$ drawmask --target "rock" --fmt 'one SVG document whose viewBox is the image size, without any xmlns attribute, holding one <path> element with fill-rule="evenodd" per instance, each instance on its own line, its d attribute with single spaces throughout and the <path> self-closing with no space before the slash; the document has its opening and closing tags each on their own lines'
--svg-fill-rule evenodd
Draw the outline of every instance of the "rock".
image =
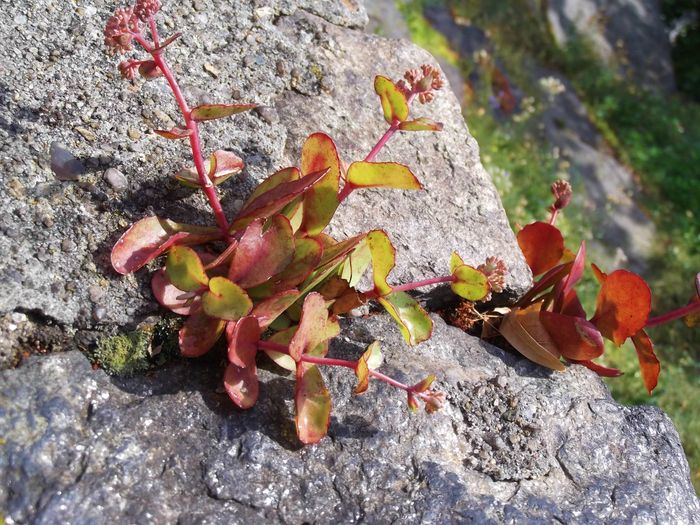
<svg viewBox="0 0 700 525">
<path fill-rule="evenodd" d="M 85 174 L 85 169 L 82 163 L 64 146 L 57 142 L 51 142 L 50 149 L 51 169 L 58 180 L 65 181 L 77 181 L 81 175 Z"/>
<path fill-rule="evenodd" d="M 594 49 L 602 60 L 631 74 L 646 87 L 664 92 L 672 92 L 675 88 L 670 40 L 662 18 L 658 0 L 552 0 L 547 3 L 546 15 L 553 35 L 560 45 L 565 45 L 578 35 L 584 35 L 593 45 Z"/>
<path fill-rule="evenodd" d="M 437 414 L 409 413 L 403 393 L 373 379 L 366 394 L 352 397 L 355 375 L 346 369 L 322 369 L 335 404 L 328 437 L 316 446 L 300 449 L 293 430 L 292 379 L 261 368 L 261 398 L 253 410 L 236 411 L 220 387 L 219 359 L 179 362 L 152 374 L 126 379 L 111 379 L 75 351 L 32 359 L 24 367 L 0 373 L 0 475 L 6 488 L 0 495 L 7 523 L 107 522 L 170 523 L 516 523 L 700 523 L 700 505 L 689 480 L 688 466 L 674 426 L 660 410 L 650 407 L 623 407 L 613 401 L 602 382 L 583 367 L 573 366 L 563 373 L 551 373 L 467 335 L 437 319 L 432 340 L 408 351 L 388 315 L 354 320 L 344 327 L 347 338 L 334 340 L 330 355 L 355 360 L 373 339 L 380 339 L 386 358 L 381 370 L 409 383 L 433 371 L 449 402 Z"/>
<path fill-rule="evenodd" d="M 3 78 L 13 103 L 0 106 L 0 119 L 17 125 L 17 139 L 4 159 L 0 177 L 16 177 L 27 190 L 14 196 L 0 194 L 0 217 L 51 216 L 52 226 L 22 220 L 22 244 L 0 235 L 0 277 L 14 275 L 0 293 L 0 314 L 17 310 L 31 311 L 71 329 L 93 329 L 89 287 L 106 278 L 110 288 L 100 305 L 106 310 L 100 326 L 107 330 L 134 324 L 158 311 L 150 295 L 149 274 L 145 270 L 127 279 L 110 269 L 109 250 L 129 224 L 152 213 L 181 222 L 213 225 L 212 214 L 201 195 L 176 188 L 170 176 L 190 162 L 185 144 L 145 133 L 144 109 L 152 118 L 162 111 L 179 123 L 172 96 L 163 80 L 127 82 L 119 77 L 115 61 L 107 55 L 95 17 L 82 17 L 71 10 L 44 11 L 28 18 L 19 41 L 10 34 L 14 17 L 24 12 L 19 3 L 0 10 L 0 36 L 17 42 L 14 47 L 0 48 L 0 69 L 14 73 Z M 218 102 L 254 102 L 270 108 L 267 115 L 251 113 L 202 124 L 202 143 L 205 153 L 225 147 L 246 161 L 244 173 L 222 186 L 222 203 L 231 217 L 256 183 L 273 171 L 299 162 L 299 150 L 308 132 L 325 131 L 335 138 L 345 161 L 363 158 L 386 129 L 372 85 L 377 73 L 399 78 L 404 70 L 435 59 L 413 45 L 364 34 L 349 28 L 364 26 L 366 14 L 356 1 L 276 0 L 260 5 L 245 1 L 201 0 L 204 11 L 194 11 L 191 3 L 164 2 L 161 15 L 168 32 L 185 31 L 196 40 L 179 40 L 168 48 L 168 57 L 191 105 Z M 480 264 L 489 255 L 503 256 L 510 267 L 508 298 L 522 293 L 532 281 L 490 180 L 480 164 L 477 145 L 464 124 L 455 98 L 446 91 L 432 106 L 417 106 L 414 113 L 445 121 L 443 133 L 404 133 L 393 138 L 379 160 L 397 160 L 410 166 L 427 187 L 421 192 L 367 190 L 350 195 L 330 232 L 340 237 L 362 230 L 386 227 L 398 249 L 398 263 L 391 280 L 399 282 L 445 274 L 451 249 L 457 250 L 470 264 Z M 51 141 L 58 141 L 80 158 L 92 158 L 118 168 L 128 180 L 129 188 L 109 197 L 96 186 L 63 185 L 50 199 L 50 207 L 40 210 L 30 189 L 47 182 L 47 174 L 39 168 Z M 66 238 L 87 239 L 89 250 L 72 252 L 48 251 Z M 72 52 L 61 52 L 55 62 L 37 63 L 20 58 L 33 45 L 41 58 L 63 49 L 68 41 Z M 52 294 L 51 285 L 68 280 L 81 283 L 72 293 Z M 74 131 L 76 124 L 88 122 L 96 138 L 89 143 Z M 220 76 L 214 81 L 202 70 L 204 64 L 216 64 Z M 97 0 L 92 3 L 99 13 L 109 13 L 114 3 Z M 256 57 L 253 64 L 240 73 L 246 56 Z"/>
<path fill-rule="evenodd" d="M 124 191 L 129 188 L 129 184 L 128 180 L 124 174 L 120 171 L 114 168 L 108 168 L 104 173 L 104 178 L 113 189 L 117 191 Z"/>
</svg>

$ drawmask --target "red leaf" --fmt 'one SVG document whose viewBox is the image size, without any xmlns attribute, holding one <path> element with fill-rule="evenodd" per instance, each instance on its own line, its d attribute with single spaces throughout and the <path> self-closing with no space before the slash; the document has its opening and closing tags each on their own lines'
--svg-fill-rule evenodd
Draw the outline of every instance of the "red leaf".
<svg viewBox="0 0 700 525">
<path fill-rule="evenodd" d="M 155 298 L 161 305 L 175 313 L 182 315 L 190 315 L 195 307 L 198 307 L 200 303 L 198 295 L 193 296 L 179 289 L 170 283 L 163 268 L 154 273 L 151 282 L 151 287 Z"/>
<path fill-rule="evenodd" d="M 340 327 L 336 318 L 329 315 L 328 304 L 322 296 L 322 295 L 316 292 L 312 292 L 305 298 L 302 309 L 301 319 L 297 330 L 289 345 L 289 354 L 294 360 L 298 362 L 303 354 L 315 349 L 320 344 L 336 336 L 340 333 Z"/>
<path fill-rule="evenodd" d="M 120 238 L 114 246 L 111 253 L 111 259 L 112 265 L 117 272 L 123 275 L 134 272 L 163 253 L 173 245 L 184 245 L 201 244 L 219 239 L 222 234 L 215 228 L 208 228 L 184 224 L 179 224 L 169 220 L 152 216 L 140 220 L 131 226 Z"/>
<path fill-rule="evenodd" d="M 179 332 L 179 344 L 182 355 L 186 357 L 198 357 L 208 352 L 216 343 L 224 330 L 225 322 L 219 319 L 210 317 L 200 310 L 197 310 L 187 319 Z"/>
<path fill-rule="evenodd" d="M 254 366 L 260 338 L 262 331 L 256 318 L 251 315 L 242 318 L 235 322 L 229 321 L 226 326 L 226 334 L 228 342 L 228 358 L 230 363 L 242 368 Z"/>
<path fill-rule="evenodd" d="M 266 328 L 278 317 L 298 299 L 300 294 L 296 289 L 281 292 L 265 299 L 255 305 L 250 315 L 256 318 L 261 328 Z"/>
<path fill-rule="evenodd" d="M 253 407 L 257 401 L 259 394 L 259 383 L 257 377 L 257 370 L 255 365 L 244 368 L 238 367 L 230 362 L 226 369 L 224 377 L 224 387 L 231 400 L 242 409 L 248 409 Z"/>
<path fill-rule="evenodd" d="M 526 226 L 517 233 L 517 240 L 519 245 L 534 276 L 536 276 L 554 267 L 560 260 L 564 252 L 564 239 L 560 232 L 556 227 L 544 222 L 536 222 Z"/>
<path fill-rule="evenodd" d="M 573 263 L 570 262 L 555 266 L 555 267 L 545 273 L 533 286 L 518 302 L 518 306 L 526 307 L 541 293 L 566 277 L 570 270 Z"/>
<path fill-rule="evenodd" d="M 178 127 L 174 127 L 169 130 L 154 130 L 154 133 L 162 137 L 167 139 L 174 140 L 181 139 L 189 137 L 193 133 L 191 129 L 182 128 Z"/>
<path fill-rule="evenodd" d="M 624 374 L 619 369 L 606 367 L 589 360 L 580 360 L 568 359 L 570 362 L 584 366 L 595 372 L 597 375 L 605 377 L 618 377 Z"/>
<path fill-rule="evenodd" d="M 651 394 L 657 385 L 661 367 L 660 363 L 653 350 L 653 343 L 645 331 L 641 330 L 631 338 L 638 356 L 641 374 L 647 391 Z"/>
<path fill-rule="evenodd" d="M 563 307 L 563 301 L 568 298 L 570 303 L 575 294 L 571 294 L 576 284 L 583 276 L 586 252 L 585 242 L 583 240 L 572 264 L 571 269 L 566 279 L 562 281 L 560 286 L 556 286 L 562 290 L 555 292 L 555 300 L 553 310 L 559 313 Z M 584 311 L 581 307 L 579 311 Z M 578 301 L 577 296 L 574 300 Z M 585 314 L 579 317 L 585 317 Z M 578 306 L 580 307 L 580 302 Z"/>
<path fill-rule="evenodd" d="M 540 311 L 540 320 L 563 356 L 570 359 L 581 360 L 589 360 L 600 356 L 604 351 L 604 343 L 601 335 L 594 325 L 583 318 L 576 317 L 545 311 Z"/>
<path fill-rule="evenodd" d="M 619 346 L 629 337 L 633 336 L 645 326 L 651 309 L 651 292 L 645 281 L 637 275 L 626 270 L 617 270 L 606 276 L 598 295 L 596 311 L 591 321 L 605 337 L 611 340 Z"/>
<path fill-rule="evenodd" d="M 327 174 L 305 192 L 303 200 L 303 218 L 300 230 L 311 235 L 315 235 L 321 232 L 330 222 L 339 203 L 338 197 L 339 183 L 341 170 L 339 157 L 334 142 L 328 135 L 321 133 L 314 133 L 308 137 L 302 148 L 301 169 L 302 173 L 308 174 L 327 169 Z"/>
</svg>

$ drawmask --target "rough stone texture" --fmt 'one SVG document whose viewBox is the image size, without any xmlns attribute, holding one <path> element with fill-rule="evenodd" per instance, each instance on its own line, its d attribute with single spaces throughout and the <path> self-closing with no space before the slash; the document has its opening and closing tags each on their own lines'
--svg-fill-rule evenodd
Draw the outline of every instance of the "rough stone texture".
<svg viewBox="0 0 700 525">
<path fill-rule="evenodd" d="M 551 0 L 547 2 L 546 15 L 554 36 L 560 44 L 565 44 L 577 33 L 585 35 L 592 43 L 596 52 L 605 61 L 620 66 L 623 71 L 628 71 L 647 87 L 667 92 L 674 91 L 675 85 L 670 50 L 670 40 L 662 19 L 658 0 Z"/>
<path fill-rule="evenodd" d="M 648 407 L 625 408 L 612 401 L 602 382 L 581 366 L 551 374 L 522 359 L 494 348 L 436 319 L 434 339 L 414 349 L 407 349 L 387 315 L 353 320 L 331 347 L 331 356 L 356 359 L 371 340 L 380 339 L 386 356 L 382 370 L 410 383 L 429 371 L 435 371 L 449 402 L 437 415 L 409 414 L 402 393 L 374 380 L 365 396 L 350 396 L 355 380 L 352 371 L 323 369 L 335 404 L 329 436 L 316 446 L 300 449 L 293 434 L 292 379 L 264 369 L 259 405 L 247 412 L 235 411 L 220 387 L 221 370 L 217 359 L 176 363 L 149 376 L 116 381 L 91 368 L 81 353 L 71 352 L 33 359 L 21 368 L 0 373 L 0 480 L 0 509 L 4 509 L 7 523 L 377 523 L 700 523 L 700 506 L 689 480 L 687 464 L 674 426 L 660 410 Z"/>
<path fill-rule="evenodd" d="M 0 49 L 0 183 L 10 190 L 0 195 L 0 313 L 19 311 L 60 323 L 67 331 L 133 325 L 156 309 L 149 292 L 147 271 L 123 279 L 113 272 L 108 261 L 110 247 L 130 223 L 153 212 L 182 222 L 213 223 L 203 196 L 180 187 L 169 175 L 188 163 L 188 149 L 183 143 L 163 140 L 150 131 L 175 125 L 179 115 L 164 81 L 130 83 L 119 78 L 116 60 L 104 54 L 102 28 L 115 4 L 94 0 L 69 9 L 47 0 L 38 3 L 13 3 L 0 10 L 0 36 L 14 44 Z M 166 33 L 182 29 L 184 37 L 166 52 L 192 105 L 204 102 L 254 101 L 265 106 L 259 110 L 203 126 L 204 149 L 229 148 L 244 159 L 248 168 L 223 190 L 224 207 L 231 216 L 257 181 L 280 167 L 298 163 L 300 146 L 306 134 L 320 129 L 335 137 L 346 162 L 363 157 L 386 129 L 372 85 L 374 74 L 398 77 L 406 68 L 434 60 L 425 52 L 405 42 L 385 40 L 350 29 L 365 24 L 366 12 L 353 1 L 278 1 L 260 2 L 199 0 L 193 3 L 166 2 L 160 20 Z M 511 268 L 509 296 L 521 294 L 530 282 L 530 274 L 517 248 L 495 191 L 479 161 L 477 144 L 468 132 L 454 97 L 447 91 L 430 107 L 416 107 L 416 115 L 430 115 L 445 122 L 445 132 L 404 134 L 393 139 L 379 160 L 396 159 L 411 166 L 427 188 L 424 192 L 408 194 L 371 190 L 351 195 L 331 231 L 339 236 L 386 225 L 398 249 L 398 266 L 393 277 L 397 281 L 443 274 L 453 248 L 475 265 L 491 254 L 503 256 Z M 60 141 L 88 170 L 77 182 L 57 182 L 50 169 L 49 145 Z M 129 189 L 116 191 L 103 176 L 109 167 L 121 171 L 129 182 Z M 89 290 L 97 287 L 105 291 L 95 303 Z"/>
</svg>

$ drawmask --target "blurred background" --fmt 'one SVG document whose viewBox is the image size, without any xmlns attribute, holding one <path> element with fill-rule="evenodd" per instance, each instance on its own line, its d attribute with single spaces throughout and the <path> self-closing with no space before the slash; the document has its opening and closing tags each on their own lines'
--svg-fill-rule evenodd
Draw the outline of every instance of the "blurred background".
<svg viewBox="0 0 700 525">
<path fill-rule="evenodd" d="M 573 251 L 585 239 L 590 261 L 609 272 L 622 267 L 641 274 L 651 286 L 654 299 L 652 315 L 686 304 L 692 294 L 694 277 L 700 269 L 700 85 L 700 0 L 374 0 L 367 2 L 372 31 L 385 36 L 410 39 L 438 58 L 461 105 L 469 128 L 480 144 L 482 162 L 494 179 L 513 227 L 548 218 L 546 209 L 551 203 L 550 184 L 559 177 L 571 182 L 576 197 L 557 224 Z M 649 331 L 663 366 L 658 387 L 650 397 L 643 387 L 633 347 L 607 348 L 604 364 L 621 368 L 626 375 L 607 381 L 614 397 L 622 403 L 656 405 L 668 413 L 678 428 L 689 460 L 693 483 L 700 492 L 700 330 L 690 330 L 679 321 Z M 581 295 L 588 313 L 594 312 L 597 287 L 588 268 Z"/>
</svg>

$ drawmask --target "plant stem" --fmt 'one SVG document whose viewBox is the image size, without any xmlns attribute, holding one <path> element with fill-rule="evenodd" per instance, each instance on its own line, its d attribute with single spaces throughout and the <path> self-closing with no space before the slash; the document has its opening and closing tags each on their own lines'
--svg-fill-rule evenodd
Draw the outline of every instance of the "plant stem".
<svg viewBox="0 0 700 525">
<path fill-rule="evenodd" d="M 447 276 L 443 276 L 414 282 L 392 287 L 392 292 L 401 292 L 408 291 L 422 287 L 436 284 L 440 284 L 455 281 L 455 277 L 451 275 Z M 365 293 L 365 297 L 370 300 L 375 299 L 379 297 L 379 292 L 375 289 Z"/>
<path fill-rule="evenodd" d="M 679 319 L 696 312 L 700 312 L 700 302 L 693 302 L 689 304 L 648 320 L 645 328 L 657 326 L 674 320 Z"/>
<path fill-rule="evenodd" d="M 193 159 L 199 178 L 200 184 L 207 198 L 215 216 L 218 226 L 227 239 L 231 238 L 228 231 L 229 225 L 222 208 L 216 189 L 205 170 L 197 121 L 191 118 L 191 111 L 177 82 L 172 71 L 165 60 L 160 50 L 155 51 L 140 33 L 133 33 L 134 38 L 152 57 L 156 65 L 162 72 L 175 98 L 177 104 L 184 118 L 186 127 L 192 132 L 189 138 Z M 157 26 L 153 22 L 150 26 L 154 43 L 158 42 Z"/>
</svg>

